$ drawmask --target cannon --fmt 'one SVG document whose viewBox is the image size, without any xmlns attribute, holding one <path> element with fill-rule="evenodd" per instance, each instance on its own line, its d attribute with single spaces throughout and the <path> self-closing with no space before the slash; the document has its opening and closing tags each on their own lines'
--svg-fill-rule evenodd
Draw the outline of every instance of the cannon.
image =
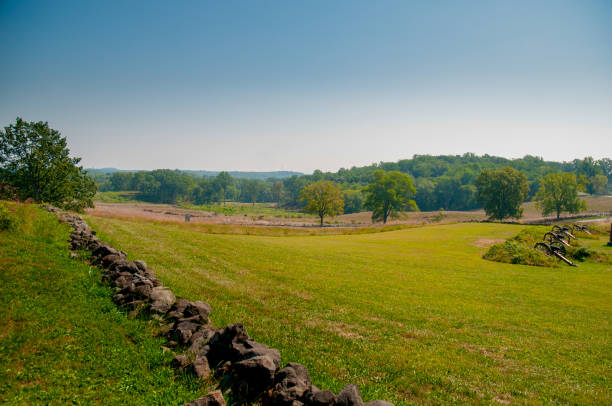
<svg viewBox="0 0 612 406">
<path fill-rule="evenodd" d="M 586 233 L 590 235 L 591 233 L 587 226 L 580 224 L 576 223 L 572 225 L 571 226 L 572 232 L 579 231 Z"/>
<path fill-rule="evenodd" d="M 534 245 L 534 249 L 538 250 L 538 251 L 542 252 L 548 256 L 554 256 L 561 260 L 570 266 L 577 267 L 577 265 L 572 262 L 568 259 L 565 256 L 567 252 L 565 246 L 555 241 L 556 242 L 549 243 L 543 242 L 539 242 Z"/>
<path fill-rule="evenodd" d="M 570 246 L 569 241 L 569 237 L 568 237 L 564 234 L 552 232 L 548 232 L 543 236 L 543 240 L 549 242 L 547 243 L 552 244 L 554 242 L 556 242 L 564 245 L 568 247 Z M 566 236 L 568 241 L 567 242 L 563 239 L 566 238 Z"/>
<path fill-rule="evenodd" d="M 565 226 L 562 227 L 555 224 L 552 228 L 552 232 L 558 234 L 563 234 L 567 236 L 568 238 L 568 242 L 569 244 L 571 238 L 576 239 L 576 238 L 571 232 L 570 228 Z"/>
</svg>

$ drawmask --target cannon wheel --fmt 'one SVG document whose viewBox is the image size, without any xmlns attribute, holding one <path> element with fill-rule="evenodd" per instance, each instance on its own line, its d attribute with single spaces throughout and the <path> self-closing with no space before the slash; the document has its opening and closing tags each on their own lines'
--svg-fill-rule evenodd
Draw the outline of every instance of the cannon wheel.
<svg viewBox="0 0 612 406">
<path fill-rule="evenodd" d="M 548 232 L 543 236 L 543 240 L 548 242 L 551 243 L 558 240 L 558 237 L 554 234 L 552 232 Z"/>
<path fill-rule="evenodd" d="M 539 242 L 534 245 L 534 249 L 535 249 L 545 254 L 546 255 L 550 255 L 552 254 L 552 250 L 550 245 L 546 243 L 540 242 Z"/>
<path fill-rule="evenodd" d="M 550 244 L 550 247 L 552 249 L 550 250 L 560 252 L 564 257 L 567 253 L 567 251 L 565 245 L 559 242 L 555 241 Z"/>
</svg>

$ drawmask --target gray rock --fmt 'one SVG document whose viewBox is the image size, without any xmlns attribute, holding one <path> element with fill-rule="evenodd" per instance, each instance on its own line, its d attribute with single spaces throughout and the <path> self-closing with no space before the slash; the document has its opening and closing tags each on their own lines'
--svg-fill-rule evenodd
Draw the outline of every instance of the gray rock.
<svg viewBox="0 0 612 406">
<path fill-rule="evenodd" d="M 277 368 L 273 360 L 266 355 L 262 355 L 243 360 L 232 364 L 230 369 L 236 383 L 235 387 L 245 398 L 250 399 L 260 394 L 267 389 L 273 384 L 275 373 Z"/>
<path fill-rule="evenodd" d="M 193 365 L 193 369 L 196 376 L 201 380 L 206 379 L 211 376 L 211 371 L 206 357 L 199 357 L 194 360 Z"/>
<path fill-rule="evenodd" d="M 302 400 L 305 394 L 311 391 L 312 386 L 307 369 L 304 365 L 294 363 L 290 363 L 275 374 L 274 387 L 270 395 L 271 400 L 273 405 L 279 405 L 290 406 L 294 400 Z"/>
<path fill-rule="evenodd" d="M 211 392 L 204 396 L 191 402 L 185 404 L 185 406 L 225 406 L 226 404 L 221 391 L 217 390 L 218 391 Z"/>
<path fill-rule="evenodd" d="M 203 321 L 207 321 L 208 317 L 211 313 L 211 309 L 210 304 L 199 301 L 191 302 L 186 306 L 183 312 L 184 316 L 187 317 L 200 316 Z"/>
<path fill-rule="evenodd" d="M 364 406 L 364 404 L 360 394 L 357 386 L 353 384 L 349 384 L 342 389 L 338 395 L 336 399 L 336 406 Z"/>
<path fill-rule="evenodd" d="M 313 390 L 307 394 L 306 399 L 307 399 L 306 404 L 314 406 L 333 406 L 336 401 L 336 397 L 334 393 L 328 390 L 319 390 L 313 387 Z"/>
<path fill-rule="evenodd" d="M 152 302 L 151 306 L 151 310 L 160 313 L 166 313 L 170 308 L 176 301 L 176 298 L 172 291 L 167 288 L 163 287 L 156 287 L 152 289 L 150 297 Z"/>
<path fill-rule="evenodd" d="M 146 272 L 147 270 L 147 265 L 144 261 L 140 260 L 134 260 L 133 262 L 142 272 Z"/>
<path fill-rule="evenodd" d="M 184 355 L 178 355 L 176 356 L 175 356 L 171 363 L 171 366 L 176 369 L 180 369 L 184 368 L 190 364 L 190 361 L 188 357 Z"/>
</svg>

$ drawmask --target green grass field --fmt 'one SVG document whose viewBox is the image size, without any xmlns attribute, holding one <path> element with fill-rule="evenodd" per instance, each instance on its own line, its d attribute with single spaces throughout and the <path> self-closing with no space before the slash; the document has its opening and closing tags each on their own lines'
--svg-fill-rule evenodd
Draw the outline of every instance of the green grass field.
<svg viewBox="0 0 612 406">
<path fill-rule="evenodd" d="M 21 221 L 18 231 L 0 231 L 0 404 L 12 405 L 41 404 L 66 404 L 145 405 L 158 404 L 181 405 L 206 393 L 207 388 L 187 377 L 176 375 L 169 365 L 172 355 L 162 351 L 163 339 L 153 337 L 156 327 L 142 320 L 128 320 L 124 314 L 120 313 L 110 299 L 111 289 L 100 286 L 100 272 L 77 259 L 70 259 L 66 241 L 69 233 L 68 226 L 58 224 L 56 217 L 31 206 L 12 204 L 12 210 L 16 211 Z"/>
<path fill-rule="evenodd" d="M 486 244 L 517 234 L 524 226 L 470 223 L 420 227 L 380 233 L 354 235 L 280 236 L 209 234 L 190 224 L 137 221 L 89 216 L 88 220 L 103 239 L 128 252 L 132 258 L 143 258 L 177 294 L 210 302 L 213 309 L 212 321 L 218 326 L 242 321 L 253 338 L 280 349 L 284 362 L 295 361 L 308 366 L 316 386 L 337 391 L 348 383 L 358 383 L 365 401 L 381 398 L 400 404 L 514 403 L 533 404 L 612 404 L 612 266 L 585 262 L 577 268 L 547 268 L 505 264 L 482 260 Z M 603 239 L 585 242 L 599 250 L 606 250 Z"/>
</svg>

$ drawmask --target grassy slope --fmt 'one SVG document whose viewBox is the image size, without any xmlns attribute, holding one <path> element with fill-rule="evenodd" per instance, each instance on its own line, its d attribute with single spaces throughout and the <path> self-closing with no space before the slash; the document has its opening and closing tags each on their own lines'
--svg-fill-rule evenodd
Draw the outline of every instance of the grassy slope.
<svg viewBox="0 0 612 406">
<path fill-rule="evenodd" d="M 309 366 L 316 386 L 338 390 L 349 381 L 358 383 L 366 400 L 381 398 L 401 403 L 488 403 L 492 401 L 528 403 L 611 403 L 612 355 L 610 315 L 612 311 L 612 270 L 605 265 L 586 264 L 576 269 L 564 267 L 553 269 L 494 263 L 480 258 L 486 248 L 478 247 L 480 239 L 506 238 L 517 233 L 522 226 L 491 224 L 462 224 L 433 226 L 377 234 L 285 237 L 205 234 L 186 224 L 152 224 L 92 216 L 89 220 L 105 239 L 152 264 L 164 281 L 182 295 L 211 302 L 215 325 L 243 321 L 252 337 L 282 350 L 284 362 L 297 361 Z"/>
<path fill-rule="evenodd" d="M 161 351 L 162 340 L 152 338 L 153 326 L 144 321 L 130 320 L 117 311 L 110 299 L 111 291 L 99 284 L 99 272 L 83 263 L 69 258 L 67 247 L 68 227 L 58 223 L 56 218 L 31 206 L 12 206 L 18 210 L 23 220 L 21 233 L 0 232 L 0 403 L 20 405 L 25 404 L 181 404 L 203 393 L 192 379 L 179 377 L 168 367 L 171 355 Z"/>
</svg>

